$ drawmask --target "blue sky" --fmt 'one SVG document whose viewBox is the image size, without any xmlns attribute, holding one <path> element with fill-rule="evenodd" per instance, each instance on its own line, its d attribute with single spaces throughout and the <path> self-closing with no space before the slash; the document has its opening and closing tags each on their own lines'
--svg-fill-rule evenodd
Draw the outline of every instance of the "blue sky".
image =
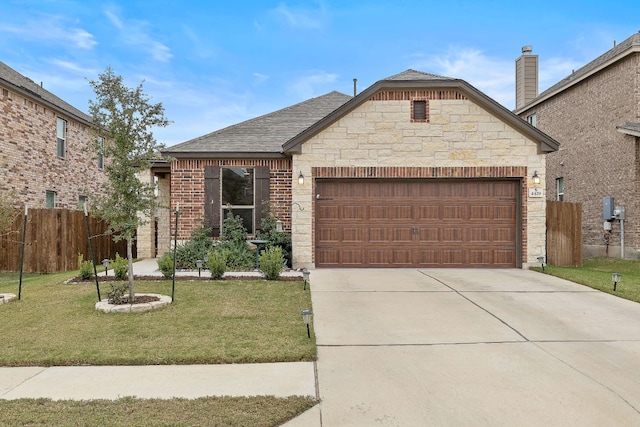
<svg viewBox="0 0 640 427">
<path fill-rule="evenodd" d="M 539 55 L 540 92 L 590 61 L 640 30 L 640 4 L 639 0 L 603 1 L 465 1 L 399 0 L 389 1 L 311 0 L 179 1 L 157 0 L 2 0 L 0 7 L 0 60 L 86 113 L 93 92 L 86 81 L 93 80 L 109 65 L 131 88 L 144 81 L 144 89 L 154 102 L 162 102 L 171 126 L 154 131 L 158 141 L 170 146 L 221 128 L 335 90 L 352 95 L 355 77 L 360 91 L 379 80 L 411 68 L 430 73 L 463 79 L 512 110 L 514 103 L 514 63 L 524 45 L 533 45 L 533 53 Z"/>
</svg>

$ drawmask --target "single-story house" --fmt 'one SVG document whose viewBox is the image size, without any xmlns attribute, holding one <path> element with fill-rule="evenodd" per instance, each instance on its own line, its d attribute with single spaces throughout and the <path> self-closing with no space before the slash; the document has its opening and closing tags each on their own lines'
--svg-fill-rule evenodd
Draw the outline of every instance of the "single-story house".
<svg viewBox="0 0 640 427">
<path fill-rule="evenodd" d="M 180 209 L 178 240 L 187 240 L 192 230 L 204 224 L 212 228 L 214 237 L 220 233 L 221 221 L 229 210 L 242 217 L 250 234 L 259 227 L 265 200 L 292 236 L 293 268 L 451 267 L 521 268 L 538 263 L 537 257 L 545 255 L 545 154 L 557 150 L 560 144 L 465 81 L 409 70 L 379 81 L 352 97 L 335 91 L 167 148 L 163 154 L 171 157 L 170 170 L 161 173 L 170 184 L 163 187 L 170 192 L 171 210 Z M 170 210 L 165 210 L 158 227 L 174 227 Z"/>
</svg>

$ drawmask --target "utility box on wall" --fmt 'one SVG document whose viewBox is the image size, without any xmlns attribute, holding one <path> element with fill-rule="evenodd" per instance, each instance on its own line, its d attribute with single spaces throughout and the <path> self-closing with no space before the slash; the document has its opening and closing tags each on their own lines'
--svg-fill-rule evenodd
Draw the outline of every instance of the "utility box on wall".
<svg viewBox="0 0 640 427">
<path fill-rule="evenodd" d="M 604 197 L 603 200 L 603 219 L 607 221 L 613 220 L 615 218 L 614 213 L 615 205 L 614 198 L 612 197 Z"/>
</svg>

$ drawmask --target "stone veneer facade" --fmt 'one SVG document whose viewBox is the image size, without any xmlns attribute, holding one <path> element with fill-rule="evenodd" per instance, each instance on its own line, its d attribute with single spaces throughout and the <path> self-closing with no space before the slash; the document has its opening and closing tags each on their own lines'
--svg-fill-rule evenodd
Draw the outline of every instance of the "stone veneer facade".
<svg viewBox="0 0 640 427">
<path fill-rule="evenodd" d="M 562 177 L 564 181 L 564 202 L 582 202 L 582 230 L 585 256 L 605 256 L 602 198 L 614 197 L 616 206 L 625 207 L 625 257 L 638 258 L 640 254 L 640 138 L 622 134 L 616 130 L 616 126 L 629 122 L 640 122 L 640 53 L 632 54 L 565 90 L 518 113 L 524 119 L 535 113 L 537 120 L 537 127 L 560 143 L 559 151 L 548 154 L 546 192 L 548 199 L 557 200 L 556 180 Z M 621 233 L 619 221 L 613 221 L 609 254 L 619 254 Z"/>
<path fill-rule="evenodd" d="M 72 115 L 57 111 L 34 100 L 0 86 L 0 196 L 7 197 L 16 196 L 15 205 L 25 204 L 31 208 L 44 208 L 46 204 L 46 191 L 56 192 L 55 208 L 77 209 L 79 205 L 79 198 L 102 194 L 102 186 L 106 179 L 104 171 L 98 167 L 97 159 L 89 150 L 93 137 L 87 122 Z M 67 121 L 66 154 L 63 159 L 57 155 L 57 117 Z"/>
<path fill-rule="evenodd" d="M 293 264 L 297 267 L 314 267 L 314 178 L 363 177 L 393 178 L 400 177 L 431 178 L 513 178 L 521 180 L 522 196 L 522 267 L 538 263 L 537 257 L 545 254 L 545 198 L 528 198 L 528 190 L 533 184 L 531 178 L 535 170 L 542 179 L 540 186 L 544 187 L 545 169 L 545 154 L 539 150 L 539 145 L 459 93 L 453 93 L 446 99 L 428 99 L 428 122 L 411 122 L 411 99 L 424 99 L 424 94 L 404 91 L 380 92 L 301 145 L 301 153 L 293 155 L 293 170 L 302 172 L 306 179 L 303 185 L 292 183 L 292 202 L 300 205 L 302 209 L 292 211 Z"/>
</svg>

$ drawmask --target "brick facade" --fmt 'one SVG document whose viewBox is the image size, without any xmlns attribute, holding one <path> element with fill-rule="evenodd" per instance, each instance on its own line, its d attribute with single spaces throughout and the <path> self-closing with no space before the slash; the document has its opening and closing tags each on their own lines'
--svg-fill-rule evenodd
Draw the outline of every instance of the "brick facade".
<svg viewBox="0 0 640 427">
<path fill-rule="evenodd" d="M 625 228 L 625 256 L 635 258 L 640 255 L 640 162 L 638 138 L 618 132 L 615 127 L 628 122 L 640 122 L 640 53 L 635 53 L 627 56 L 577 83 L 538 102 L 534 102 L 534 106 L 518 112 L 523 119 L 535 113 L 537 120 L 537 127 L 561 143 L 560 150 L 547 155 L 547 169 L 546 192 L 549 199 L 557 199 L 556 180 L 562 177 L 564 181 L 564 201 L 582 203 L 583 217 L 582 230 L 585 256 L 604 256 L 605 250 L 603 235 L 603 197 L 614 197 L 616 206 L 624 206 L 626 211 Z M 620 223 L 614 220 L 609 254 L 620 254 Z"/>
<path fill-rule="evenodd" d="M 89 149 L 93 139 L 87 122 L 73 115 L 59 111 L 32 98 L 0 86 L 0 194 L 13 194 L 17 196 L 16 205 L 25 204 L 32 208 L 45 208 L 46 191 L 56 192 L 55 208 L 77 209 L 79 205 L 79 198 L 102 194 L 102 186 L 106 179 L 102 169 L 98 169 L 98 161 Z M 56 125 L 58 117 L 67 121 L 66 150 L 64 159 L 57 155 Z"/>
<path fill-rule="evenodd" d="M 171 167 L 171 210 L 174 212 L 179 203 L 180 216 L 178 230 L 178 241 L 188 240 L 193 229 L 203 225 L 204 217 L 204 190 L 205 182 L 204 175 L 206 166 L 233 166 L 242 167 L 265 166 L 269 167 L 270 179 L 270 202 L 272 212 L 282 220 L 285 230 L 290 230 L 291 226 L 290 216 L 292 171 L 290 159 L 249 159 L 245 160 L 227 159 L 179 159 L 172 162 Z M 174 224 L 172 216 L 171 226 L 172 236 Z"/>
<path fill-rule="evenodd" d="M 522 191 L 522 265 L 537 264 L 537 256 L 544 254 L 545 230 L 545 198 L 528 198 L 528 188 L 533 185 L 531 178 L 535 169 L 544 184 L 545 170 L 544 154 L 539 150 L 538 145 L 473 102 L 460 95 L 429 98 L 429 123 L 411 122 L 411 103 L 403 93 L 393 94 L 376 95 L 301 145 L 301 153 L 293 155 L 293 167 L 312 179 L 305 179 L 304 185 L 292 184 L 292 200 L 303 208 L 293 212 L 296 232 L 292 234 L 294 266 L 314 266 L 314 179 L 338 177 L 387 178 L 401 177 L 426 178 L 520 178 Z"/>
</svg>

